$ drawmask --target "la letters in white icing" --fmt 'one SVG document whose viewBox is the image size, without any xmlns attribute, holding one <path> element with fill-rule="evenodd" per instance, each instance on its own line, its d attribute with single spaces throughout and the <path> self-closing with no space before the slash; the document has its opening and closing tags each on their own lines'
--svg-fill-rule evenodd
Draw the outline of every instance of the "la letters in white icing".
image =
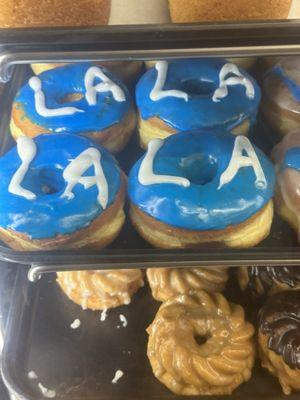
<svg viewBox="0 0 300 400">
<path fill-rule="evenodd" d="M 267 187 L 267 183 L 265 175 L 255 151 L 249 139 L 243 136 L 237 136 L 235 139 L 235 143 L 230 161 L 226 169 L 221 175 L 218 190 L 219 190 L 225 185 L 231 182 L 242 167 L 252 167 L 256 176 L 255 187 L 262 190 Z M 163 140 L 159 139 L 154 139 L 149 143 L 147 152 L 141 163 L 138 175 L 139 183 L 145 186 L 157 184 L 173 184 L 185 187 L 189 187 L 191 183 L 189 180 L 183 177 L 176 176 L 160 175 L 154 173 L 153 168 L 156 155 L 163 144 Z M 244 151 L 248 155 L 246 156 L 242 155 Z"/>
<path fill-rule="evenodd" d="M 126 97 L 124 92 L 120 87 L 104 74 L 104 72 L 98 67 L 94 66 L 89 68 L 84 77 L 85 89 L 86 89 L 85 98 L 87 102 L 90 106 L 95 106 L 97 102 L 97 93 L 111 92 L 115 101 L 120 102 L 126 101 Z M 73 115 L 76 113 L 85 111 L 74 107 L 61 107 L 53 109 L 47 108 L 45 95 L 42 89 L 42 82 L 40 78 L 36 76 L 29 79 L 29 85 L 34 92 L 34 95 L 36 112 L 43 117 L 51 117 Z M 94 82 L 96 78 L 100 79 L 102 82 L 94 86 Z"/>
<path fill-rule="evenodd" d="M 237 66 L 231 63 L 226 63 L 222 68 L 219 74 L 219 87 L 215 91 L 212 98 L 212 102 L 218 102 L 222 99 L 228 96 L 228 86 L 241 85 L 245 87 L 246 91 L 246 96 L 252 100 L 255 96 L 255 91 L 254 86 L 250 80 L 241 73 Z M 168 61 L 158 61 L 155 66 L 157 73 L 157 78 L 153 88 L 150 94 L 150 99 L 155 102 L 162 99 L 167 97 L 171 97 L 180 98 L 187 102 L 189 97 L 188 93 L 184 92 L 180 90 L 163 90 L 166 81 L 168 70 Z M 231 75 L 228 77 L 229 73 Z"/>
<path fill-rule="evenodd" d="M 63 172 L 63 176 L 67 184 L 65 191 L 61 196 L 62 198 L 66 197 L 70 200 L 74 198 L 73 188 L 78 184 L 84 185 L 85 190 L 95 185 L 98 187 L 98 195 L 97 199 L 102 208 L 106 209 L 108 201 L 108 184 L 104 174 L 101 162 L 101 153 L 97 148 L 90 147 L 78 155 L 75 159 L 70 162 Z M 28 137 L 20 137 L 17 141 L 17 150 L 22 162 L 20 166 L 13 176 L 9 185 L 8 190 L 10 193 L 24 197 L 28 200 L 36 200 L 36 195 L 30 191 L 22 187 L 22 183 L 31 163 L 35 158 L 37 151 L 36 145 L 32 139 Z M 92 166 L 94 167 L 95 175 L 93 176 L 83 176 L 86 171 Z"/>
</svg>

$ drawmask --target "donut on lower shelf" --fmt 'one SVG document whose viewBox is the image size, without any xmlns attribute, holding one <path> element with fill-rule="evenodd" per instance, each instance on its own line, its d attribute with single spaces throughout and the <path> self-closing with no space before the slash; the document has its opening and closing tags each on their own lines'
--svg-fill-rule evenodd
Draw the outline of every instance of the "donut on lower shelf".
<svg viewBox="0 0 300 400">
<path fill-rule="evenodd" d="M 285 220 L 288 222 L 298 235 L 298 241 L 300 241 L 300 191 L 300 130 L 289 133 L 283 139 L 273 150 L 272 157 L 275 163 L 277 172 L 277 183 L 275 199 L 275 205 L 277 213 Z"/>
<path fill-rule="evenodd" d="M 66 295 L 74 302 L 82 307 L 82 309 L 100 310 L 104 310 L 117 307 L 123 305 L 127 305 L 131 302 L 131 298 L 139 288 L 144 285 L 142 272 L 138 269 L 130 270 L 109 270 L 57 272 L 57 282 Z"/>
<path fill-rule="evenodd" d="M 254 79 L 245 71 L 224 59 L 183 59 L 171 62 L 159 61 L 141 77 L 136 89 L 136 99 L 139 112 L 139 132 L 141 146 L 145 148 L 152 139 L 158 138 L 163 139 L 178 132 L 194 129 L 225 129 L 233 133 L 246 135 L 255 121 L 260 101 L 260 90 Z"/>
<path fill-rule="evenodd" d="M 143 61 L 103 61 L 95 64 L 105 68 L 118 77 L 119 77 L 122 82 L 129 86 L 136 82 L 137 78 L 141 73 L 143 69 Z M 30 65 L 34 73 L 38 75 L 46 71 L 67 65 L 68 64 L 62 63 L 36 63 Z"/>
<path fill-rule="evenodd" d="M 243 291 L 248 291 L 255 297 L 274 294 L 274 293 L 287 290 L 295 290 L 300 289 L 300 268 L 293 266 L 267 266 L 269 267 L 260 266 L 256 267 L 252 266 L 253 267 L 240 267 L 238 271 L 238 278 L 240 286 Z"/>
<path fill-rule="evenodd" d="M 260 150 L 254 147 L 246 137 L 233 135 L 222 131 L 189 131 L 168 137 L 165 141 L 157 139 L 150 142 L 147 153 L 135 164 L 129 175 L 128 190 L 131 203 L 131 220 L 140 234 L 155 247 L 168 248 L 184 248 L 197 247 L 205 243 L 230 247 L 244 248 L 256 245 L 269 234 L 273 216 L 273 206 L 272 199 L 275 183 L 275 173 L 272 164 Z"/>
<path fill-rule="evenodd" d="M 268 71 L 265 76 L 263 86 L 263 93 L 262 110 L 269 123 L 279 134 L 284 135 L 298 128 L 299 128 L 300 118 L 300 57 L 284 57 Z"/>
<path fill-rule="evenodd" d="M 99 249 L 108 245 L 115 239 L 124 223 L 125 217 L 123 209 L 126 187 L 125 175 L 121 172 L 116 161 L 108 151 L 101 147 L 94 144 L 88 139 L 77 135 L 65 134 L 54 134 L 50 135 L 41 135 L 34 139 L 27 137 L 20 137 L 17 142 L 17 146 L 0 158 L 0 238 L 12 248 L 18 250 L 45 250 L 83 248 L 92 249 Z"/>
<path fill-rule="evenodd" d="M 229 303 L 220 293 L 208 294 L 202 290 L 192 294 L 179 295 L 162 304 L 153 322 L 148 329 L 149 336 L 147 353 L 155 376 L 174 393 L 178 395 L 221 395 L 230 394 L 241 384 L 250 379 L 253 365 L 255 352 L 253 340 L 254 329 L 252 325 L 245 321 L 244 311 L 241 306 Z"/>
<path fill-rule="evenodd" d="M 81 64 L 72 64 L 47 71 L 37 76 L 31 77 L 26 85 L 21 88 L 13 103 L 10 127 L 12 135 L 16 139 L 21 136 L 35 137 L 40 134 L 49 133 L 71 133 L 85 136 L 98 143 L 115 153 L 120 152 L 126 145 L 135 127 L 136 119 L 129 93 L 125 86 L 114 76 L 104 68 L 87 63 Z"/>
<path fill-rule="evenodd" d="M 258 338 L 260 354 L 263 367 L 269 370 L 270 373 L 278 378 L 283 390 L 286 395 L 291 394 L 292 390 L 300 390 L 300 294 L 300 290 L 292 291 L 282 292 L 270 297 L 260 311 L 259 318 L 259 331 Z"/>
<path fill-rule="evenodd" d="M 224 267 L 199 267 L 197 268 L 151 268 L 147 269 L 147 278 L 154 298 L 159 301 L 165 301 L 180 294 L 185 294 L 194 291 L 204 290 L 207 292 L 220 292 L 224 290 L 228 279 L 228 268 Z"/>
</svg>

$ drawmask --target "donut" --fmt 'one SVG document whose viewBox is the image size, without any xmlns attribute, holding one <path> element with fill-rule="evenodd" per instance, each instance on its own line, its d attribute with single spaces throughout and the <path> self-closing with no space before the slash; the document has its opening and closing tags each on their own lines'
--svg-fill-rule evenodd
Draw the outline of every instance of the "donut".
<svg viewBox="0 0 300 400">
<path fill-rule="evenodd" d="M 141 74 L 143 67 L 144 62 L 140 61 L 103 61 L 95 64 L 105 68 L 118 77 L 123 82 L 127 85 L 131 85 L 135 83 L 137 78 Z M 45 71 L 60 67 L 67 65 L 66 63 L 36 63 L 30 65 L 34 73 L 38 75 Z"/>
<path fill-rule="evenodd" d="M 107 25 L 110 13 L 111 0 L 50 0 L 41 0 L 37 1 L 33 0 L 5 0 L 1 2 L 0 24 L 0 28 L 38 27 L 79 26 Z"/>
<path fill-rule="evenodd" d="M 263 94 L 262 109 L 264 116 L 272 128 L 281 135 L 284 135 L 294 130 L 299 127 L 300 119 L 300 72 L 299 68 L 300 64 L 300 57 L 288 57 L 286 58 L 282 58 L 280 62 L 274 65 L 265 75 L 263 83 Z"/>
<path fill-rule="evenodd" d="M 96 310 L 105 310 L 123 305 L 128 305 L 131 301 L 131 297 L 136 293 L 138 289 L 144 285 L 142 272 L 138 269 L 131 269 L 129 270 L 113 270 L 79 271 L 57 272 L 57 282 L 67 297 L 77 304 L 81 306 L 83 310 L 87 309 Z"/>
<path fill-rule="evenodd" d="M 237 134 L 247 134 L 255 120 L 260 100 L 260 90 L 253 78 L 233 64 L 224 59 L 183 59 L 171 62 L 163 61 L 157 62 L 155 67 L 147 71 L 138 82 L 136 90 L 136 100 L 139 112 L 139 133 L 141 146 L 146 147 L 151 140 L 157 138 L 163 139 L 178 132 L 195 129 L 213 129 L 222 128 Z"/>
<path fill-rule="evenodd" d="M 156 139 L 150 142 L 147 152 L 131 169 L 128 182 L 128 192 L 131 204 L 130 216 L 133 224 L 143 238 L 155 247 L 168 248 L 188 248 L 206 244 L 243 248 L 254 246 L 269 234 L 273 216 L 273 206 L 272 199 L 275 183 L 275 173 L 272 164 L 264 154 L 250 143 L 249 139 L 244 136 L 236 136 L 224 131 L 210 131 L 199 130 L 179 133 L 164 140 Z"/>
<path fill-rule="evenodd" d="M 272 157 L 275 163 L 277 172 L 277 180 L 275 200 L 275 205 L 277 213 L 286 221 L 288 222 L 298 235 L 298 242 L 300 239 L 299 231 L 300 199 L 299 195 L 300 191 L 300 136 L 299 131 L 294 131 L 284 137 L 283 140 L 273 149 Z"/>
<path fill-rule="evenodd" d="M 282 291 L 300 289 L 300 269 L 294 266 L 252 266 L 250 267 L 240 267 L 238 271 L 238 279 L 240 286 L 243 291 L 249 291 L 255 298 L 266 294 L 270 295 Z"/>
<path fill-rule="evenodd" d="M 254 328 L 251 324 L 245 321 L 244 311 L 241 306 L 229 303 L 223 295 L 218 293 L 208 294 L 202 290 L 194 293 L 176 296 L 162 304 L 148 330 L 149 335 L 147 352 L 155 377 L 176 395 L 223 395 L 230 394 L 244 382 L 250 379 L 254 360 L 255 351 L 253 341 Z"/>
<path fill-rule="evenodd" d="M 272 19 L 284 19 L 288 17 L 292 2 L 292 0 L 264 0 L 263 2 L 259 0 L 241 0 L 229 3 L 222 0 L 185 0 L 184 2 L 180 0 L 168 0 L 171 17 L 173 22 L 181 23 L 185 22 L 214 21 L 232 21 Z"/>
<path fill-rule="evenodd" d="M 46 250 L 83 248 L 99 250 L 112 242 L 118 234 L 125 220 L 123 209 L 126 187 L 124 175 L 119 168 L 116 161 L 107 150 L 94 144 L 85 137 L 69 134 L 54 134 L 50 135 L 41 135 L 34 139 L 27 137 L 20 137 L 17 142 L 17 146 L 0 158 L 0 237 L 7 245 L 16 250 Z"/>
<path fill-rule="evenodd" d="M 154 299 L 161 301 L 165 301 L 180 294 L 185 294 L 194 291 L 204 290 L 209 293 L 223 291 L 226 285 L 228 278 L 227 267 L 199 267 L 197 268 L 151 268 L 147 269 L 147 277 Z"/>
<path fill-rule="evenodd" d="M 259 316 L 259 330 L 258 335 L 259 351 L 263 367 L 267 369 L 271 374 L 277 377 L 285 395 L 291 394 L 292 390 L 300 390 L 300 290 L 295 291 L 287 291 L 279 293 L 269 298 L 260 311 Z"/>
<path fill-rule="evenodd" d="M 15 139 L 21 136 L 34 137 L 43 133 L 71 133 L 85 136 L 102 145 L 114 153 L 122 150 L 127 143 L 135 127 L 135 116 L 128 91 L 122 83 L 105 69 L 88 63 L 69 65 L 44 72 L 38 76 L 31 77 L 26 85 L 22 87 L 13 102 L 10 126 L 11 132 Z"/>
</svg>

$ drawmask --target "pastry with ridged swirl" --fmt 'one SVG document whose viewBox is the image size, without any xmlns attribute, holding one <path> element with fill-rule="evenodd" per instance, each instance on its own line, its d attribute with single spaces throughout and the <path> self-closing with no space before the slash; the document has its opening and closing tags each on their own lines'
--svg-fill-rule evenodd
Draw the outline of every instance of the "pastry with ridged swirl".
<svg viewBox="0 0 300 400">
<path fill-rule="evenodd" d="M 238 278 L 241 289 L 245 291 L 249 291 L 255 298 L 266 294 L 270 295 L 285 290 L 295 290 L 300 289 L 300 268 L 296 266 L 255 266 L 250 267 L 240 267 L 238 271 Z"/>
<path fill-rule="evenodd" d="M 199 267 L 197 268 L 151 268 L 147 270 L 147 277 L 154 298 L 159 301 L 165 301 L 172 297 L 176 296 L 176 295 L 188 293 L 193 290 L 193 291 L 204 290 L 210 293 L 213 292 L 220 292 L 224 290 L 228 279 L 227 267 Z"/>
<path fill-rule="evenodd" d="M 279 293 L 269 298 L 260 311 L 259 316 L 259 331 L 258 338 L 260 354 L 263 367 L 269 370 L 269 372 L 278 378 L 284 393 L 289 395 L 293 390 L 300 390 L 300 290 L 295 291 L 287 291 Z"/>
<path fill-rule="evenodd" d="M 57 280 L 58 284 L 69 298 L 84 309 L 101 310 L 118 307 L 119 306 L 129 304 L 133 295 L 138 289 L 144 285 L 142 271 L 138 269 L 129 269 L 131 270 L 79 271 L 57 272 Z"/>
<path fill-rule="evenodd" d="M 235 388 L 250 379 L 255 353 L 253 341 L 254 328 L 251 324 L 245 321 L 244 311 L 241 306 L 229 303 L 223 295 L 219 293 L 209 294 L 203 291 L 199 291 L 194 293 L 181 295 L 175 297 L 162 304 L 153 322 L 148 329 L 149 336 L 147 353 L 155 376 L 174 393 L 178 395 L 220 395 L 231 394 Z"/>
</svg>

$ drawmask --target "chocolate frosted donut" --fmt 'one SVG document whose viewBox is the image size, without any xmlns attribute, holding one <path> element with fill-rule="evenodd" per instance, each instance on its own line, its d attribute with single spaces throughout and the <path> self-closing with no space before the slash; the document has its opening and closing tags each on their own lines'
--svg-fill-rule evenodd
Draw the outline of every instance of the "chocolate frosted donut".
<svg viewBox="0 0 300 400">
<path fill-rule="evenodd" d="M 238 273 L 238 279 L 242 290 L 248 290 L 256 297 L 265 294 L 273 294 L 285 290 L 291 290 L 300 289 L 300 268 L 293 266 L 269 266 L 265 267 L 259 266 L 253 266 L 251 267 L 240 267 Z"/>
<path fill-rule="evenodd" d="M 290 394 L 293 389 L 300 390 L 300 290 L 295 291 L 287 291 L 279 293 L 269 298 L 259 313 L 259 333 L 258 337 L 260 354 L 263 367 L 268 369 L 273 375 L 278 377 L 280 383 L 285 394 Z"/>
</svg>

